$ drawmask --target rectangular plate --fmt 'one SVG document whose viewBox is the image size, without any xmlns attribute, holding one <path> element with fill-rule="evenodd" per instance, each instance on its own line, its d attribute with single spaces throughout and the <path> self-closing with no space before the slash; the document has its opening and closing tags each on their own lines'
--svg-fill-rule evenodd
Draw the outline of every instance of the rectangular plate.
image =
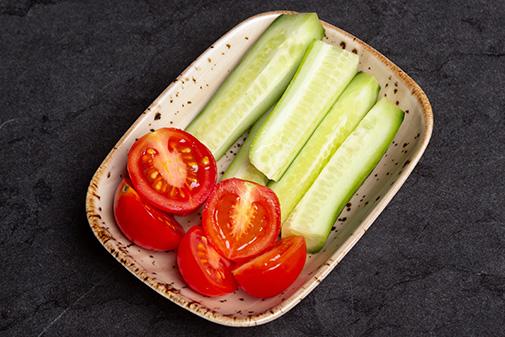
<svg viewBox="0 0 505 337">
<path fill-rule="evenodd" d="M 201 317 L 220 324 L 231 326 L 251 326 L 266 323 L 281 316 L 307 296 L 338 263 L 362 236 L 400 188 L 424 152 L 432 132 L 433 118 L 430 103 L 422 90 L 408 75 L 377 51 L 350 34 L 330 24 L 322 22 L 325 29 L 325 41 L 341 47 L 360 55 L 360 69 L 374 75 L 381 85 L 380 96 L 386 96 L 401 107 L 406 113 L 404 122 L 388 152 L 352 199 L 350 207 L 343 211 L 333 229 L 324 249 L 317 254 L 308 256 L 306 265 L 300 276 L 290 288 L 278 296 L 264 300 L 251 297 L 240 291 L 219 298 L 210 298 L 199 295 L 186 287 L 177 270 L 174 252 L 150 252 L 131 244 L 120 232 L 115 223 L 113 213 L 113 198 L 115 190 L 125 169 L 128 150 L 135 140 L 151 130 L 167 126 L 185 128 L 203 107 L 227 75 L 240 60 L 245 52 L 277 16 L 288 11 L 276 11 L 259 14 L 244 21 L 223 36 L 182 72 L 142 114 L 112 149 L 98 169 L 91 181 L 86 198 L 86 212 L 92 231 L 105 248 L 129 271 L 161 295 Z M 244 137 L 242 137 L 218 163 L 220 173 L 226 168 Z M 199 214 L 179 219 L 186 228 L 199 223 Z"/>
</svg>

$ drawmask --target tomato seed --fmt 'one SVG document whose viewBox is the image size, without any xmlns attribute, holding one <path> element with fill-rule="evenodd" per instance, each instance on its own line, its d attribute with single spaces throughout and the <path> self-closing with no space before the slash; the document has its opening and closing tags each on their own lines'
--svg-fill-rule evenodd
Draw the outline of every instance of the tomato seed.
<svg viewBox="0 0 505 337">
<path fill-rule="evenodd" d="M 174 187 L 172 187 L 170 193 L 170 197 L 173 198 L 175 197 L 176 192 L 176 188 Z"/>
</svg>

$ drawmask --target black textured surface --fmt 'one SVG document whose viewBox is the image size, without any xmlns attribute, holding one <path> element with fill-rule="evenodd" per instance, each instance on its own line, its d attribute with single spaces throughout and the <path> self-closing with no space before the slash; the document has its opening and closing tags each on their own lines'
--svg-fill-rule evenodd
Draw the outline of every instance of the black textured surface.
<svg viewBox="0 0 505 337">
<path fill-rule="evenodd" d="M 505 336 L 505 94 L 505 32 L 503 25 L 505 2 L 495 1 L 366 1 L 362 2 L 324 1 L 219 1 L 86 1 L 14 0 L 0 2 L 0 267 L 0 336 L 196 336 L 200 335 L 253 336 Z M 144 109 L 193 59 L 227 30 L 249 16 L 269 9 L 316 10 L 322 18 L 344 28 L 378 49 L 416 79 L 430 97 L 435 115 L 435 128 L 430 146 L 409 180 L 367 234 L 316 290 L 285 316 L 269 324 L 247 330 L 222 327 L 205 321 L 169 302 L 136 280 L 101 247 L 89 230 L 84 211 L 85 192 L 91 176 L 114 143 Z"/>
</svg>

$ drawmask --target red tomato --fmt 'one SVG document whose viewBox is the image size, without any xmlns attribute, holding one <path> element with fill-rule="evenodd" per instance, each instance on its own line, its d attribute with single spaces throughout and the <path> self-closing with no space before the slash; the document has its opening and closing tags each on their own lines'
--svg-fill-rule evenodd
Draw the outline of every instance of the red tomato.
<svg viewBox="0 0 505 337">
<path fill-rule="evenodd" d="M 244 291 L 253 296 L 263 298 L 275 296 L 289 287 L 296 279 L 303 269 L 306 259 L 306 246 L 304 238 L 300 236 L 292 236 L 283 239 L 276 244 L 272 249 L 234 269 L 232 272 L 240 286 Z"/>
<path fill-rule="evenodd" d="M 230 262 L 218 254 L 214 248 L 209 243 L 200 226 L 192 226 L 183 238 L 177 251 L 177 261 L 180 272 L 183 278 L 190 287 L 197 292 L 206 296 L 220 296 L 234 291 L 237 287 L 236 283 L 231 273 L 230 266 Z"/>
<path fill-rule="evenodd" d="M 130 184 L 124 178 L 117 188 L 114 201 L 114 215 L 117 223 L 122 232 L 129 240 L 142 247 L 147 249 L 163 251 L 168 250 L 175 249 L 184 235 L 184 231 L 180 224 L 171 216 L 163 213 L 144 203 L 140 197 Z"/>
<path fill-rule="evenodd" d="M 200 142 L 196 138 L 184 131 L 172 128 L 163 128 L 145 135 L 134 143 L 129 152 L 127 168 L 133 185 L 141 196 L 147 201 L 161 210 L 175 214 L 184 215 L 192 212 L 205 201 L 215 184 L 217 175 L 216 162 L 210 151 Z"/>
<path fill-rule="evenodd" d="M 202 213 L 202 224 L 205 232 L 218 252 L 225 257 L 234 261 L 242 261 L 246 258 L 257 255 L 272 245 L 278 237 L 280 229 L 280 206 L 277 197 L 273 191 L 267 187 L 245 180 L 233 178 L 224 180 L 218 184 L 207 200 Z"/>
</svg>

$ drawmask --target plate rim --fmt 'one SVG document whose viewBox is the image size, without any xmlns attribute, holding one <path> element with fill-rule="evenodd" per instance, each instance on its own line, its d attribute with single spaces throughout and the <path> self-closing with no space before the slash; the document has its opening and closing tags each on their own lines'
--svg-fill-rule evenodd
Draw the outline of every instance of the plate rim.
<svg viewBox="0 0 505 337">
<path fill-rule="evenodd" d="M 158 101 L 174 86 L 177 80 L 170 83 L 135 121 L 116 143 L 95 172 L 88 187 L 86 197 L 86 214 L 92 232 L 105 249 L 122 265 L 140 280 L 161 295 L 176 304 L 205 319 L 223 325 L 235 327 L 248 327 L 267 323 L 281 316 L 295 306 L 317 286 L 354 246 L 393 198 L 411 173 L 425 151 L 432 134 L 434 121 L 432 108 L 428 98 L 419 85 L 406 73 L 398 66 L 375 49 L 350 33 L 323 20 L 320 20 L 325 30 L 334 30 L 354 41 L 385 65 L 411 89 L 411 93 L 421 105 L 424 125 L 424 131 L 418 147 L 397 179 L 371 211 L 365 216 L 357 228 L 346 240 L 343 251 L 336 250 L 317 270 L 312 276 L 312 281 L 308 280 L 295 292 L 291 296 L 291 300 L 281 302 L 267 311 L 241 318 L 216 312 L 197 302 L 186 300 L 176 289 L 157 281 L 137 267 L 135 262 L 120 248 L 113 247 L 109 242 L 112 236 L 100 224 L 100 215 L 95 212 L 95 198 L 97 198 L 98 181 L 105 172 L 106 167 L 120 145 L 126 140 L 141 121 L 144 115 L 157 105 Z M 223 34 L 214 44 L 218 43 L 231 33 L 247 22 L 259 17 L 276 15 L 298 13 L 290 10 L 275 10 L 260 13 L 245 19 Z M 208 47 L 176 77 L 182 78 L 193 68 L 196 61 L 212 47 Z"/>
</svg>

